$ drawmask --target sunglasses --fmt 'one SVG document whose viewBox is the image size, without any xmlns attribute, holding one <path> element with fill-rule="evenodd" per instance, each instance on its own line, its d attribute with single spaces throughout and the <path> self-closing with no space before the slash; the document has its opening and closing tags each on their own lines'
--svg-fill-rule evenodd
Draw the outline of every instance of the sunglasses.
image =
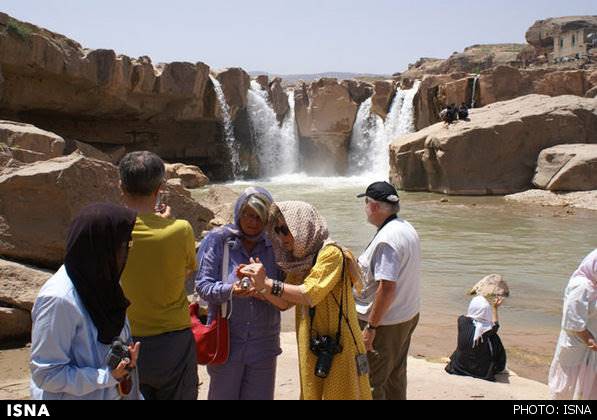
<svg viewBox="0 0 597 420">
<path fill-rule="evenodd" d="M 286 225 L 281 225 L 283 226 L 278 226 L 274 227 L 274 231 L 277 235 L 281 235 L 288 236 L 290 233 L 290 231 Z"/>
</svg>

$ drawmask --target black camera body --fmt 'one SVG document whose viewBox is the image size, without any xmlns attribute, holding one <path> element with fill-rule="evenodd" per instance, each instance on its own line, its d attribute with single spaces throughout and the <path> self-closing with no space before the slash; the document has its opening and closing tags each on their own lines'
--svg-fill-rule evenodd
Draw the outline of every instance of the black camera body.
<svg viewBox="0 0 597 420">
<path fill-rule="evenodd" d="M 310 349 L 317 357 L 317 361 L 315 367 L 315 376 L 322 378 L 326 378 L 330 371 L 334 355 L 341 353 L 343 349 L 341 344 L 335 339 L 330 336 L 321 336 L 317 335 L 316 337 L 311 337 L 310 342 Z"/>
<path fill-rule="evenodd" d="M 115 370 L 123 359 L 127 358 L 131 361 L 131 356 L 127 345 L 120 340 L 120 338 L 115 338 L 112 343 L 106 359 L 107 364 L 111 370 Z"/>
</svg>

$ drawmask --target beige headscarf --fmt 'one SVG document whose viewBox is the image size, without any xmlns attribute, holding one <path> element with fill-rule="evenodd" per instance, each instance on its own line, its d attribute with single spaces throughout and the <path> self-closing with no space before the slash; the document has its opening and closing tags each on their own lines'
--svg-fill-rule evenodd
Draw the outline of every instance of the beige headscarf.
<svg viewBox="0 0 597 420">
<path fill-rule="evenodd" d="M 356 259 L 350 251 L 330 239 L 326 221 L 311 204 L 299 201 L 286 201 L 272 204 L 272 211 L 274 215 L 278 210 L 283 217 L 294 239 L 294 249 L 292 253 L 287 252 L 283 247 L 278 237 L 273 230 L 277 223 L 276 217 L 272 217 L 268 228 L 278 266 L 287 274 L 296 274 L 302 281 L 309 273 L 314 263 L 316 256 L 322 247 L 332 244 L 341 248 L 346 259 L 347 269 L 352 283 L 359 291 L 362 287 L 362 278 Z"/>
<path fill-rule="evenodd" d="M 277 263 L 282 270 L 287 273 L 300 274 L 304 277 L 310 270 L 313 264 L 313 260 L 325 242 L 329 235 L 326 221 L 312 205 L 308 203 L 299 201 L 284 201 L 272 205 L 274 214 L 277 208 L 282 215 L 290 231 L 294 238 L 294 250 L 292 254 L 284 250 L 277 236 L 273 230 L 277 221 L 273 220 L 269 227 L 269 234 L 273 245 Z"/>
</svg>

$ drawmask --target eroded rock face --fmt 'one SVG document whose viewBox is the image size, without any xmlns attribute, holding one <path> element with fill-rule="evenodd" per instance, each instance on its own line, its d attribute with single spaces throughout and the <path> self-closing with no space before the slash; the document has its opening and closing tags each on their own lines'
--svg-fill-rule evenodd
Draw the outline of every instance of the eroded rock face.
<svg viewBox="0 0 597 420">
<path fill-rule="evenodd" d="M 429 75 L 424 77 L 414 99 L 415 126 L 416 130 L 420 130 L 430 125 L 440 121 L 439 113 L 446 105 L 439 97 L 439 89 L 441 85 L 453 82 L 467 76 L 461 72 L 448 75 Z"/>
<path fill-rule="evenodd" d="M 304 160 L 304 167 L 309 173 L 332 174 L 345 172 L 348 161 L 348 144 L 356 116 L 357 110 L 357 105 L 351 98 L 347 88 L 338 83 L 336 79 L 323 78 L 309 85 L 303 84 L 295 90 L 295 114 L 300 137 L 300 146 L 301 154 Z"/>
<path fill-rule="evenodd" d="M 355 103 L 360 104 L 366 100 L 373 95 L 374 91 L 374 87 L 369 83 L 361 81 L 350 79 L 352 80 L 344 80 L 340 83 L 347 88 L 349 92 L 351 98 Z"/>
<path fill-rule="evenodd" d="M 217 112 L 219 108 L 213 86 L 209 79 L 210 68 L 202 63 L 178 62 L 154 65 L 149 57 L 133 58 L 117 54 L 110 49 L 89 50 L 64 36 L 12 18 L 0 13 L 0 118 L 28 123 L 57 134 L 63 138 L 83 141 L 107 153 L 103 147 L 126 147 L 126 151 L 151 150 L 166 159 L 198 165 L 219 179 L 227 179 L 230 175 Z M 247 77 L 242 70 L 232 69 L 221 76 L 234 115 L 243 112 L 236 108 L 246 105 Z"/>
<path fill-rule="evenodd" d="M 396 92 L 394 83 L 391 81 L 375 81 L 374 84 L 374 92 L 372 96 L 372 102 L 371 111 L 376 114 L 385 119 L 389 111 L 391 104 Z"/>
<path fill-rule="evenodd" d="M 38 128 L 33 125 L 10 121 L 0 121 L 0 143 L 6 144 L 11 151 L 13 158 L 22 162 L 27 163 L 43 160 L 47 160 L 56 157 L 62 156 L 65 148 L 65 142 L 63 138 L 53 133 Z"/>
<path fill-rule="evenodd" d="M 242 68 L 229 68 L 217 74 L 216 78 L 220 83 L 230 110 L 230 115 L 233 121 L 235 120 L 240 110 L 246 109 L 248 100 L 247 97 L 250 86 L 250 77 Z"/>
<path fill-rule="evenodd" d="M 469 122 L 460 122 L 447 128 L 443 123 L 434 125 L 418 132 L 402 137 L 390 146 L 391 181 L 398 187 L 406 190 L 438 192 L 448 194 L 479 195 L 506 194 L 522 191 L 530 187 L 539 153 L 546 148 L 565 143 L 597 143 L 597 103 L 593 100 L 572 96 L 551 97 L 540 95 L 530 95 L 512 100 L 493 104 L 471 112 Z"/>
<path fill-rule="evenodd" d="M 532 183 L 539 188 L 555 191 L 582 191 L 597 190 L 597 144 L 567 144 L 552 147 L 541 151 L 538 160 L 535 176 Z"/>
<path fill-rule="evenodd" d="M 19 261 L 30 262 L 40 266 L 56 268 L 61 264 L 64 256 L 66 236 L 70 223 L 83 207 L 94 202 L 110 202 L 122 205 L 117 167 L 107 162 L 87 158 L 79 154 L 75 153 L 71 155 L 9 169 L 5 168 L 0 174 L 0 255 Z M 180 186 L 167 185 L 163 197 L 165 203 L 171 206 L 174 217 L 188 220 L 198 236 L 213 218 L 213 213 L 192 199 L 189 191 Z"/>
<path fill-rule="evenodd" d="M 270 94 L 270 100 L 278 121 L 281 124 L 290 108 L 288 95 L 282 85 L 282 79 L 278 78 L 275 78 L 268 87 Z"/>
</svg>

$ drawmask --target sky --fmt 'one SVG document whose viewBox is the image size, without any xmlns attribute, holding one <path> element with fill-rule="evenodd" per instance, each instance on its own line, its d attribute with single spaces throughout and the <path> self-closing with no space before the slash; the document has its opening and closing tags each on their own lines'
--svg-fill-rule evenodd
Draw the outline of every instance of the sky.
<svg viewBox="0 0 597 420">
<path fill-rule="evenodd" d="M 266 0 L 143 0 L 0 0 L 0 11 L 70 37 L 87 48 L 105 48 L 133 57 L 149 55 L 154 63 L 177 61 L 204 62 L 213 68 L 240 67 L 248 71 L 264 71 L 277 74 L 306 74 L 332 71 L 361 73 L 388 74 L 406 70 L 407 66 L 422 57 L 446 58 L 454 52 L 475 44 L 506 43 L 525 43 L 525 31 L 537 20 L 559 16 L 582 15 L 597 15 L 597 0 L 501 0 L 497 1 L 393 0 L 304 0 L 300 1 Z"/>
</svg>

